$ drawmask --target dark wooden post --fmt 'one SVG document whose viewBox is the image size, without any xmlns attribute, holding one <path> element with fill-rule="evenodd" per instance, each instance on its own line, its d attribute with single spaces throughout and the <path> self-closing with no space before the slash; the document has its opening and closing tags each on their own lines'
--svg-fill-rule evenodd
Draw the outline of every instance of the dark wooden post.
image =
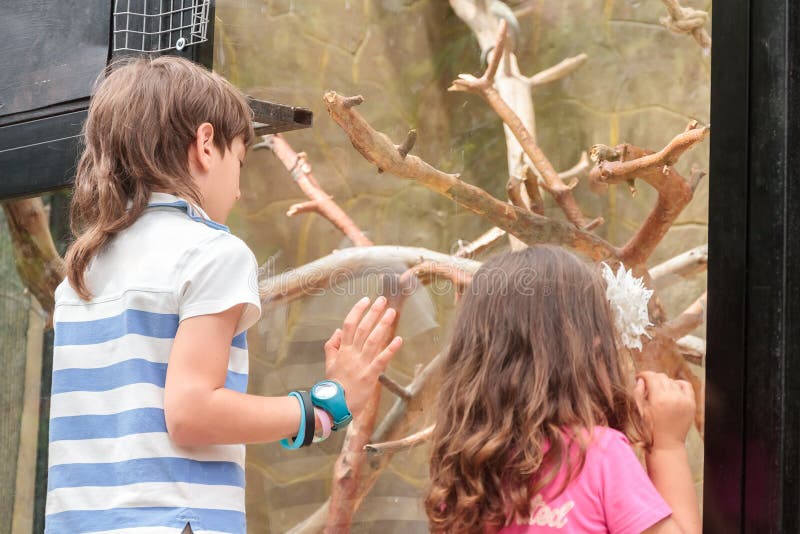
<svg viewBox="0 0 800 534">
<path fill-rule="evenodd" d="M 800 51 L 797 34 L 800 29 L 800 7 L 794 2 L 783 0 L 728 0 L 713 11 L 712 118 L 709 221 L 709 281 L 706 443 L 704 501 L 704 532 L 774 533 L 800 531 L 800 292 L 800 172 L 798 151 L 800 138 Z"/>
</svg>

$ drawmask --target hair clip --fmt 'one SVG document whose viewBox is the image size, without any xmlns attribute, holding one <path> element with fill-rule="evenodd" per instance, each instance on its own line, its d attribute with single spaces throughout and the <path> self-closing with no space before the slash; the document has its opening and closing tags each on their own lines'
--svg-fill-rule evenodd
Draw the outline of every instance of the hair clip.
<svg viewBox="0 0 800 534">
<path fill-rule="evenodd" d="M 603 276 L 606 282 L 606 295 L 610 303 L 617 335 L 621 344 L 628 348 L 642 350 L 641 335 L 645 335 L 649 338 L 646 328 L 653 325 L 650 321 L 647 306 L 654 291 L 644 286 L 642 278 L 633 277 L 632 270 L 627 270 L 621 263 L 616 273 L 603 261 Z"/>
</svg>

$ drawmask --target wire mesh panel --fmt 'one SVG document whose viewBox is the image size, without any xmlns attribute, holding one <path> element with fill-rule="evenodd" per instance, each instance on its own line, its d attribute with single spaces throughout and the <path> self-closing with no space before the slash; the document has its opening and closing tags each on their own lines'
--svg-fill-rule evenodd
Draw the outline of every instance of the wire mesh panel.
<svg viewBox="0 0 800 534">
<path fill-rule="evenodd" d="M 181 50 L 185 47 L 205 42 L 209 18 L 209 8 L 210 0 L 116 0 L 114 10 L 113 51 L 160 52 L 174 49 Z"/>
</svg>

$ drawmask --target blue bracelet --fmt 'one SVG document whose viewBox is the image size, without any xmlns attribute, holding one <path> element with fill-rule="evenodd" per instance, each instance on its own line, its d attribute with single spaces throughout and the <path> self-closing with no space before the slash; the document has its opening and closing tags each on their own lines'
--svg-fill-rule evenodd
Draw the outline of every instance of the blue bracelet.
<svg viewBox="0 0 800 534">
<path fill-rule="evenodd" d="M 297 391 L 293 391 L 288 395 L 296 398 L 300 405 L 301 418 L 300 425 L 297 435 L 291 441 L 285 438 L 280 441 L 281 446 L 287 449 L 299 449 L 303 444 L 305 435 L 306 423 L 305 409 L 301 395 Z"/>
</svg>

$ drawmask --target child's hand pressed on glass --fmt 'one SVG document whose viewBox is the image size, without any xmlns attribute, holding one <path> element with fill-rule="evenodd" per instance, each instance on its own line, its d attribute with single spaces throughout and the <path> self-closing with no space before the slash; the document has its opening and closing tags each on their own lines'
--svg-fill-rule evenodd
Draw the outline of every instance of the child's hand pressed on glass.
<svg viewBox="0 0 800 534">
<path fill-rule="evenodd" d="M 354 306 L 345 318 L 342 329 L 337 329 L 324 346 L 326 361 L 326 377 L 340 383 L 344 389 L 347 405 L 354 417 L 358 417 L 377 385 L 379 376 L 402 345 L 402 339 L 398 336 L 390 340 L 397 317 L 396 309 L 388 308 L 385 297 L 378 297 L 370 308 L 370 299 L 365 297 Z"/>
<path fill-rule="evenodd" d="M 634 395 L 645 420 L 651 427 L 653 443 L 653 447 L 663 449 L 679 447 L 683 447 L 689 430 L 692 425 L 696 408 L 693 388 L 689 382 L 682 380 L 672 380 L 664 374 L 647 371 L 640 373 L 634 391 Z"/>
</svg>

